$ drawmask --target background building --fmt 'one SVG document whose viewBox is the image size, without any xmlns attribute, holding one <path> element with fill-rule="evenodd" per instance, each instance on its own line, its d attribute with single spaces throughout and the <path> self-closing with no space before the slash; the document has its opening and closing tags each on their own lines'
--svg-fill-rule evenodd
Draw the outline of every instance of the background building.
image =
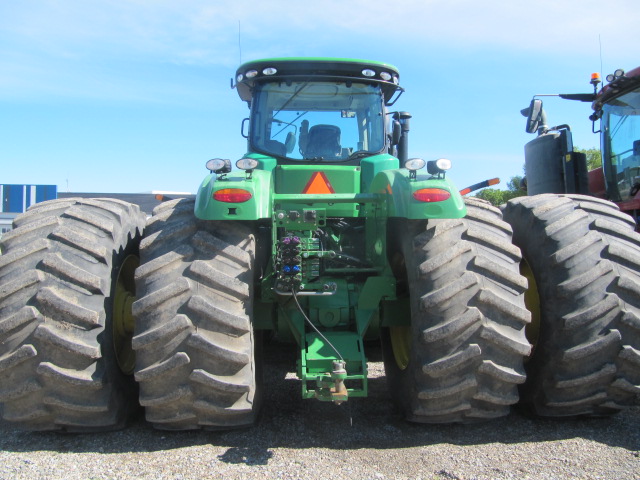
<svg viewBox="0 0 640 480">
<path fill-rule="evenodd" d="M 11 229 L 13 220 L 18 214 L 24 212 L 33 204 L 40 202 L 57 198 L 57 185 L 28 185 L 2 184 L 0 187 L 1 208 L 0 215 L 0 236 Z"/>
<path fill-rule="evenodd" d="M 0 217 L 0 236 L 12 229 L 13 219 L 19 214 L 25 211 L 33 204 L 58 198 L 71 198 L 75 197 L 86 198 L 113 198 L 139 205 L 142 211 L 150 216 L 154 208 L 162 202 L 176 198 L 192 197 L 191 194 L 179 192 L 158 192 L 129 194 L 115 193 L 82 193 L 74 192 L 58 193 L 56 185 L 34 185 L 24 184 L 18 185 L 1 184 L 0 189 L 1 206 Z"/>
</svg>

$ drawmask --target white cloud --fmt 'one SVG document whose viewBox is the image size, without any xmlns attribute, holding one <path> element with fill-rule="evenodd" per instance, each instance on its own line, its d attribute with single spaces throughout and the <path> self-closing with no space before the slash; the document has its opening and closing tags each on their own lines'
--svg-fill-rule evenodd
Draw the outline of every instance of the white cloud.
<svg viewBox="0 0 640 480">
<path fill-rule="evenodd" d="M 427 60 L 436 52 L 477 52 L 477 56 L 519 55 L 523 58 L 547 56 L 557 62 L 588 58 L 590 65 L 599 64 L 598 35 L 602 36 L 605 72 L 618 67 L 633 68 L 640 31 L 634 23 L 637 18 L 636 0 L 610 0 L 605 11 L 597 0 L 482 1 L 472 0 L 399 0 L 391 3 L 386 0 L 328 0 L 307 4 L 294 0 L 275 0 L 232 2 L 217 0 L 183 0 L 179 2 L 166 0 L 22 0 L 18 2 L 0 2 L 0 89 L 15 94 L 32 88 L 47 93 L 58 91 L 65 95 L 75 91 L 89 95 L 96 91 L 88 74 L 86 87 L 74 85 L 74 77 L 82 77 L 93 68 L 116 87 L 127 81 L 127 74 L 116 70 L 142 65 L 182 64 L 217 68 L 231 75 L 241 55 L 243 60 L 274 56 L 363 56 L 382 59 L 380 50 L 396 51 L 404 57 Z M 137 92 L 124 92 L 123 96 L 140 96 L 140 84 L 129 87 Z M 144 84 L 148 68 L 137 81 Z M 239 26 L 241 31 L 242 53 L 239 48 Z M 156 77 L 154 83 L 163 81 Z"/>
<path fill-rule="evenodd" d="M 342 36 L 356 42 L 359 36 L 378 37 L 381 42 L 406 42 L 408 49 L 428 45 L 432 48 L 452 47 L 474 49 L 487 46 L 530 51 L 548 50 L 550 55 L 597 49 L 599 33 L 603 37 L 605 49 L 616 54 L 635 55 L 640 36 L 637 26 L 637 3 L 633 0 L 609 0 L 605 11 L 601 2 L 594 0 L 485 1 L 469 0 L 401 0 L 391 3 L 385 0 L 329 0 L 306 4 L 293 0 L 267 0 L 259 2 L 232 2 L 217 0 L 185 0 L 178 2 L 163 0 L 101 0 L 85 1 L 23 0 L 4 7 L 4 12 L 0 11 L 0 28 L 7 34 L 21 37 L 26 41 L 37 42 L 42 48 L 69 54 L 98 45 L 110 51 L 158 55 L 170 61 L 204 63 L 234 63 L 237 59 L 238 21 L 247 42 L 258 50 L 278 52 L 283 49 L 298 52 L 307 43 L 329 43 Z"/>
</svg>

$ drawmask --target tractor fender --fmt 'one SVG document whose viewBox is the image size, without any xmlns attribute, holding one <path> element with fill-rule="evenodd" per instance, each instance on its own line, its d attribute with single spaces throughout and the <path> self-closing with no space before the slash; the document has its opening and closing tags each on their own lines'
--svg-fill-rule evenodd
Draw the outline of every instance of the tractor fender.
<svg viewBox="0 0 640 480">
<path fill-rule="evenodd" d="M 272 212 L 272 201 L 271 197 L 272 187 L 272 171 L 254 170 L 250 175 L 235 171 L 233 176 L 226 176 L 220 179 L 214 174 L 210 174 L 205 178 L 200 186 L 196 197 L 195 208 L 195 216 L 202 220 L 254 220 L 271 218 Z M 218 192 L 225 189 L 235 189 L 249 193 L 250 197 L 246 200 L 240 201 L 220 201 L 213 197 Z"/>
<path fill-rule="evenodd" d="M 371 193 L 384 194 L 386 199 L 387 216 L 414 219 L 461 218 L 466 215 L 466 209 L 464 201 L 457 188 L 447 179 L 429 175 L 417 175 L 415 179 L 410 178 L 410 172 L 405 169 L 392 169 L 377 173 L 371 185 Z M 448 198 L 440 201 L 420 201 L 413 194 L 424 189 L 437 189 L 444 192 L 448 192 Z"/>
</svg>

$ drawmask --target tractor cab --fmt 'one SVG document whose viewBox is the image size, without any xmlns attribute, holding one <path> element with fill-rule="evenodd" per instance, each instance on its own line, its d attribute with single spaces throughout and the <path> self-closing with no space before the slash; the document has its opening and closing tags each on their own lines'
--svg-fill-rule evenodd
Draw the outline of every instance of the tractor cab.
<svg viewBox="0 0 640 480">
<path fill-rule="evenodd" d="M 273 59 L 247 63 L 239 67 L 236 78 L 239 95 L 251 108 L 247 138 L 250 152 L 275 158 L 279 164 L 320 163 L 358 165 L 362 158 L 388 152 L 393 135 L 394 123 L 388 128 L 385 106 L 393 103 L 401 90 L 398 84 L 398 71 L 390 65 L 364 61 L 314 62 L 311 70 L 307 64 L 286 59 Z"/>
<path fill-rule="evenodd" d="M 640 67 L 626 74 L 623 73 L 603 89 L 594 103 L 594 112 L 593 119 L 601 118 L 601 147 L 603 159 L 603 170 L 608 198 L 615 202 L 631 202 L 640 190 Z M 640 200 L 635 200 L 638 204 L 633 210 L 640 208 Z"/>
</svg>

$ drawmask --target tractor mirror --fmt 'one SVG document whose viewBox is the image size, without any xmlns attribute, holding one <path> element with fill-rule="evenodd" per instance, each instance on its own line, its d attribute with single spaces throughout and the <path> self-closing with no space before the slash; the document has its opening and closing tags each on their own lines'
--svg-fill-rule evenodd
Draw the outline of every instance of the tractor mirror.
<svg viewBox="0 0 640 480">
<path fill-rule="evenodd" d="M 542 103 L 542 101 L 534 98 L 531 102 L 529 107 L 521 111 L 523 115 L 527 116 L 526 131 L 528 133 L 536 133 L 538 130 L 541 123 L 545 124 L 544 117 L 544 113 Z"/>
</svg>

